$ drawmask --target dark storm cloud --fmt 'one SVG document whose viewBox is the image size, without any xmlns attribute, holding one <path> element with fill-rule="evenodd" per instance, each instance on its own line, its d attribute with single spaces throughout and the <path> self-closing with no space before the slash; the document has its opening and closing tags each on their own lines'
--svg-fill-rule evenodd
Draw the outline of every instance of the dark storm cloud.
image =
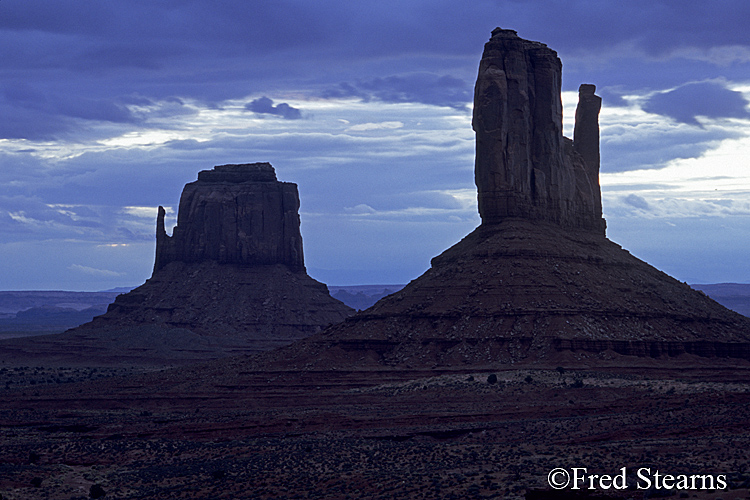
<svg viewBox="0 0 750 500">
<path fill-rule="evenodd" d="M 373 269 L 360 280 L 378 279 L 404 255 L 417 255 L 423 264 L 469 230 L 464 226 L 411 224 L 352 222 L 332 240 L 330 227 L 341 227 L 328 215 L 365 204 L 385 214 L 423 206 L 433 210 L 456 210 L 460 200 L 443 193 L 456 189 L 473 189 L 473 144 L 468 133 L 463 147 L 451 146 L 449 137 L 437 146 L 410 133 L 419 129 L 421 106 L 380 106 L 388 111 L 373 119 L 377 106 L 357 106 L 357 112 L 325 117 L 323 112 L 310 113 L 309 120 L 266 120 L 260 134 L 243 135 L 243 123 L 221 124 L 239 98 L 296 95 L 295 103 L 318 98 L 354 98 L 372 102 L 431 104 L 430 113 L 464 109 L 470 101 L 482 47 L 496 25 L 517 30 L 521 37 L 542 42 L 557 50 L 564 63 L 563 89 L 576 90 L 581 82 L 596 83 L 608 107 L 629 104 L 621 97 L 674 88 L 697 79 L 747 83 L 750 60 L 746 23 L 750 15 L 750 3 L 743 0 L 696 1 L 634 0 L 627 2 L 576 0 L 408 0 L 372 2 L 287 0 L 270 2 L 231 0 L 0 0 L 0 138 L 61 141 L 50 145 L 13 141 L 0 152 L 0 228 L 15 238 L 46 242 L 15 253 L 19 263 L 43 247 L 50 262 L 60 261 L 59 254 L 94 257 L 94 252 L 70 245 L 70 238 L 102 242 L 139 239 L 153 243 L 153 220 L 142 216 L 125 217 L 117 211 L 126 206 L 176 206 L 184 184 L 195 180 L 196 172 L 216 164 L 271 160 L 280 179 L 298 183 L 302 199 L 306 252 L 334 265 Z M 699 155 L 730 134 L 726 131 L 673 123 L 674 131 L 603 127 L 602 146 L 603 172 L 662 167 L 670 159 Z M 251 105 L 260 116 L 288 118 L 300 111 L 286 103 L 261 101 Z M 347 132 L 349 124 L 402 123 L 401 136 L 390 130 Z M 39 264 L 11 266 L 0 258 L 0 274 L 14 272 L 21 280 Z M 466 113 L 452 113 L 450 124 L 470 132 Z M 132 261 L 149 273 L 153 247 Z M 661 112 L 679 116 L 680 104 L 662 104 Z M 420 265 L 412 263 L 392 280 L 400 281 Z M 357 255 L 363 248 L 380 263 L 374 265 Z M 164 137 L 179 139 L 159 147 Z M 90 266 L 110 270 L 105 261 Z M 717 103 L 730 101 L 718 92 Z M 353 249 L 351 241 L 367 242 Z"/>
<path fill-rule="evenodd" d="M 11 107 L 0 101 L 0 116 L 4 116 L 0 123 L 0 138 L 9 139 L 48 140 L 58 137 L 61 131 L 68 130 L 72 128 L 73 123 L 64 117 L 52 116 L 37 110 Z"/>
<path fill-rule="evenodd" d="M 606 61 L 644 54 L 665 65 L 662 71 L 648 71 L 648 75 L 673 74 L 667 86 L 662 78 L 649 86 L 655 89 L 678 85 L 688 80 L 664 60 L 671 55 L 708 58 L 712 49 L 733 46 L 748 48 L 745 20 L 750 18 L 750 3 L 726 0 L 717 5 L 702 1 L 667 2 L 663 1 L 604 2 L 541 0 L 526 2 L 481 0 L 460 6 L 449 0 L 400 2 L 388 1 L 364 4 L 334 0 L 311 3 L 301 0 L 254 2 L 219 0 L 212 2 L 55 0 L 0 1 L 0 76 L 4 82 L 23 81 L 42 92 L 49 103 L 66 97 L 67 103 L 56 106 L 2 106 L 3 116 L 13 116 L 14 124 L 0 126 L 0 137 L 48 138 L 64 132 L 86 132 L 85 124 L 68 119 L 125 122 L 132 119 L 122 105 L 124 97 L 135 93 L 154 100 L 177 95 L 210 103 L 247 95 L 249 88 L 267 92 L 289 89 L 320 95 L 355 97 L 393 102 L 418 102 L 462 109 L 471 99 L 471 87 L 482 45 L 496 25 L 516 29 L 522 37 L 543 41 L 558 50 L 565 61 L 572 89 L 592 76 L 599 85 L 627 84 L 636 62 L 606 66 Z M 295 112 L 280 107 L 278 115 L 289 117 Z M 606 78 L 609 71 L 618 78 Z"/>
<path fill-rule="evenodd" d="M 710 118 L 749 118 L 750 114 L 747 109 L 748 101 L 743 97 L 742 93 L 728 89 L 720 83 L 714 82 L 697 82 L 685 84 L 673 90 L 654 94 L 642 107 L 645 111 L 668 116 L 679 122 L 698 125 L 697 116 L 702 116 Z"/>
<path fill-rule="evenodd" d="M 302 115 L 300 110 L 286 103 L 279 103 L 278 105 L 274 105 L 274 101 L 266 96 L 254 100 L 245 106 L 246 109 L 255 113 L 262 114 L 267 114 L 280 116 L 286 119 L 300 119 Z"/>
<path fill-rule="evenodd" d="M 98 121 L 117 123 L 135 123 L 138 119 L 121 103 L 106 99 L 91 98 L 84 95 L 64 94 L 53 92 L 46 92 L 24 83 L 2 85 L 0 92 L 0 111 L 5 119 L 0 126 L 0 137 L 7 138 L 44 139 L 52 138 L 61 133 L 72 130 L 76 127 L 75 120 Z"/>
<path fill-rule="evenodd" d="M 627 45 L 648 55 L 658 58 L 666 57 L 679 50 L 692 49 L 703 49 L 722 46 L 748 46 L 746 21 L 750 15 L 750 4 L 743 0 L 722 0 L 715 2 L 707 2 L 700 0 L 673 1 L 667 0 L 633 0 L 629 2 L 570 0 L 537 0 L 532 2 L 524 1 L 496 2 L 494 13 L 503 12 L 507 17 L 497 17 L 499 23 L 508 20 L 514 25 L 503 26 L 523 31 L 535 39 L 546 43 L 560 52 L 597 52 L 603 49 Z"/>
<path fill-rule="evenodd" d="M 158 42 L 139 44 L 121 42 L 119 43 L 108 43 L 102 46 L 94 47 L 79 54 L 72 62 L 71 66 L 77 69 L 89 72 L 101 72 L 115 68 L 120 69 L 135 68 L 147 70 L 159 70 L 165 66 L 164 60 L 171 58 L 177 59 L 185 53 L 184 49 L 175 47 L 170 43 L 166 45 L 162 42 Z"/>
<path fill-rule="evenodd" d="M 467 105 L 472 101 L 472 87 L 465 81 L 449 75 L 438 75 L 427 73 L 416 73 L 418 74 L 396 75 L 351 83 L 342 83 L 323 92 L 321 97 L 328 98 L 337 98 L 356 97 L 366 101 L 373 99 L 393 103 L 417 102 L 430 105 L 445 106 L 460 110 L 468 109 Z"/>
</svg>

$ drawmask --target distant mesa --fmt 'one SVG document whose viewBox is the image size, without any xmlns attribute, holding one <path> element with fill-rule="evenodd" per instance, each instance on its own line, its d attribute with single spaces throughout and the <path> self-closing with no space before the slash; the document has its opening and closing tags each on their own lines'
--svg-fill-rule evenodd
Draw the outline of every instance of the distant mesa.
<svg viewBox="0 0 750 500">
<path fill-rule="evenodd" d="M 375 304 L 378 300 L 402 289 L 406 285 L 400 284 L 393 285 L 366 285 L 344 286 L 329 286 L 329 290 L 332 296 L 337 299 L 356 310 L 364 310 Z"/>
<path fill-rule="evenodd" d="M 171 236 L 167 235 L 164 224 L 165 210 L 159 206 L 157 218 L 155 263 L 152 277 L 139 287 L 116 298 L 105 314 L 86 324 L 60 335 L 35 338 L 33 345 L 20 339 L 17 348 L 5 343 L 6 352 L 39 357 L 57 356 L 61 362 L 71 361 L 71 357 L 86 358 L 88 363 L 117 364 L 166 364 L 183 363 L 235 354 L 253 353 L 284 345 L 317 332 L 350 316 L 355 311 L 329 295 L 327 286 L 309 277 L 305 271 L 299 215 L 299 198 L 296 184 L 278 181 L 270 163 L 220 165 L 199 173 L 198 180 L 186 185 L 180 199 L 177 224 Z M 64 355 L 74 350 L 78 354 Z"/>
<path fill-rule="evenodd" d="M 418 369 L 462 369 L 507 366 L 632 366 L 635 359 L 664 358 L 690 360 L 721 357 L 750 359 L 750 321 L 633 256 L 606 238 L 599 182 L 600 153 L 598 115 L 602 104 L 593 84 L 580 85 L 573 141 L 562 136 L 561 63 L 555 52 L 543 44 L 520 39 L 515 31 L 497 28 L 485 46 L 476 84 L 473 123 L 476 134 L 475 178 L 482 224 L 462 241 L 433 259 L 429 270 L 402 289 L 323 333 L 269 354 L 267 365 L 316 369 L 329 366 L 373 365 Z"/>
</svg>

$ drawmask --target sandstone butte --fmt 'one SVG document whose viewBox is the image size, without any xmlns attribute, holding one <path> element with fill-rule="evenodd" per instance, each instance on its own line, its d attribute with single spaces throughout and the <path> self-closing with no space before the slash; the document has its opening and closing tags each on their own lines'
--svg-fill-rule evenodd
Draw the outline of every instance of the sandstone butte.
<svg viewBox="0 0 750 500">
<path fill-rule="evenodd" d="M 476 134 L 475 178 L 482 224 L 453 247 L 431 260 L 431 268 L 400 291 L 322 333 L 262 357 L 261 365 L 305 369 L 375 366 L 418 369 L 517 366 L 521 363 L 588 366 L 631 363 L 637 359 L 681 359 L 750 358 L 750 319 L 727 309 L 696 290 L 645 263 L 605 237 L 599 180 L 599 112 L 602 104 L 593 84 L 580 85 L 573 141 L 562 136 L 561 62 L 555 51 L 540 43 L 521 39 L 515 31 L 496 28 L 484 48 L 475 89 L 473 123 Z"/>
<path fill-rule="evenodd" d="M 170 237 L 164 227 L 165 209 L 158 207 L 155 262 L 152 277 L 139 287 L 116 298 L 105 314 L 84 325 L 61 334 L 2 342 L 3 358 L 55 361 L 65 364 L 125 365 L 186 363 L 229 355 L 253 353 L 284 345 L 317 332 L 351 315 L 354 311 L 329 295 L 327 286 L 309 277 L 305 269 L 298 211 L 300 203 L 296 184 L 278 181 L 270 163 L 220 165 L 198 173 L 198 181 L 186 184 L 180 199 L 177 224 Z"/>
</svg>

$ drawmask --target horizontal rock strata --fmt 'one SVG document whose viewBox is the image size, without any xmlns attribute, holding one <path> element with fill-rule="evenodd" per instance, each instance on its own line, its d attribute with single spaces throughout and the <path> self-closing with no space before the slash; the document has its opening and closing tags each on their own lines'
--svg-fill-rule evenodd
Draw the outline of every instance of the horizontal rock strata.
<svg viewBox="0 0 750 500">
<path fill-rule="evenodd" d="M 299 366 L 322 366 L 336 362 L 346 365 L 353 358 L 360 363 L 394 367 L 433 368 L 480 366 L 508 366 L 521 363 L 557 363 L 563 351 L 585 356 L 602 353 L 625 356 L 662 357 L 689 355 L 750 359 L 750 319 L 727 309 L 701 293 L 641 261 L 616 244 L 595 233 L 520 219 L 507 219 L 502 223 L 482 226 L 432 261 L 432 268 L 409 285 L 326 332 L 289 347 L 289 359 L 299 358 Z"/>
</svg>

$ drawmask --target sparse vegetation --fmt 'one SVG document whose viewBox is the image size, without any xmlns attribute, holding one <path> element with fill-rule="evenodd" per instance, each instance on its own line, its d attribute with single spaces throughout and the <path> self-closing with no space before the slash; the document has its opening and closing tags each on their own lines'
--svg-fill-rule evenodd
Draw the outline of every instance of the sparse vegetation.
<svg viewBox="0 0 750 500">
<path fill-rule="evenodd" d="M 210 386 L 210 396 L 195 403 L 200 391 L 185 396 L 131 383 L 127 386 L 137 397 L 112 410 L 110 397 L 102 399 L 107 409 L 81 411 L 74 409 L 29 415 L 20 393 L 8 399 L 16 410 L 2 409 L 4 421 L 47 422 L 43 425 L 17 426 L 4 435 L 5 476 L 20 486 L 18 498 L 94 498 L 502 498 L 522 500 L 525 489 L 538 484 L 562 456 L 604 471 L 619 463 L 658 463 L 663 468 L 696 470 L 708 461 L 718 470 L 740 470 L 745 466 L 744 451 L 750 444 L 748 435 L 734 427 L 729 437 L 720 430 L 748 419 L 747 384 L 690 383 L 660 378 L 614 376 L 606 373 L 565 371 L 566 388 L 560 385 L 561 373 L 556 370 L 518 370 L 494 373 L 450 374 L 398 381 L 390 378 L 375 387 L 334 390 L 329 380 L 308 381 L 312 388 L 287 399 L 245 394 L 246 381 L 225 387 Z M 660 435 L 649 435 L 665 423 L 687 431 L 665 443 Z M 707 421 L 719 431 L 708 440 L 690 433 L 699 431 Z M 80 491 L 80 481 L 106 489 L 106 497 Z M 79 387 L 49 386 L 42 389 L 59 391 L 67 402 Z M 747 476 L 737 473 L 730 478 L 731 489 L 747 488 Z M 98 401 L 89 381 L 80 384 L 87 401 Z M 690 394 L 690 405 L 685 397 L 663 398 L 671 387 L 679 394 Z M 390 405 L 371 406 L 372 399 L 386 395 Z M 377 408 L 378 419 L 362 418 L 362 411 Z M 598 391 L 573 391 L 572 386 L 584 383 Z M 80 369 L 75 379 L 87 378 L 91 370 Z M 43 375 L 48 371 L 31 369 L 23 373 Z M 450 405 L 451 419 L 444 418 L 447 400 Z M 283 386 L 276 390 L 298 390 L 296 385 Z M 37 488 L 30 482 L 35 477 L 43 480 Z M 415 424 L 414 415 L 429 416 Z M 347 427 L 354 421 L 364 428 Z"/>
<path fill-rule="evenodd" d="M 89 497 L 93 499 L 98 499 L 106 496 L 106 492 L 103 487 L 99 484 L 94 484 L 90 486 Z"/>
</svg>

